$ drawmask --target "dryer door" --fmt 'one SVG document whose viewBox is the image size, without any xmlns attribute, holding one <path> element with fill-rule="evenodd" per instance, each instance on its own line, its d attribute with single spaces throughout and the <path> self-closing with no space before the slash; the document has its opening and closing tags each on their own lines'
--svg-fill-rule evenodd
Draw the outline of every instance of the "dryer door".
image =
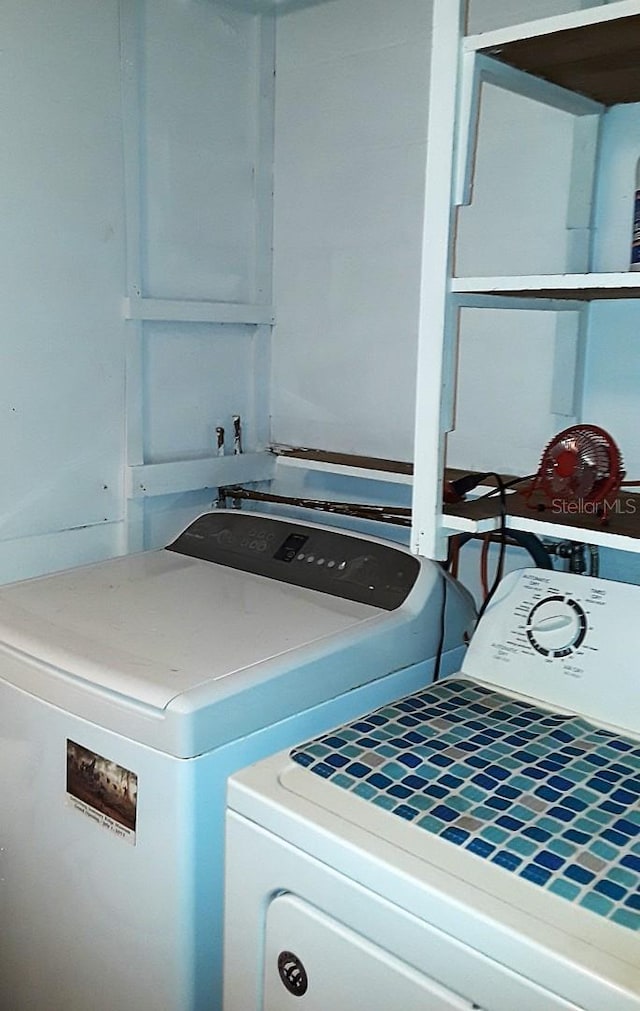
<svg viewBox="0 0 640 1011">
<path fill-rule="evenodd" d="M 296 1011 L 303 1006 L 306 1011 L 326 1011 L 332 1007 L 343 1011 L 388 1011 L 393 1008 L 409 1011 L 481 1011 L 479 1005 L 468 1002 L 417 971 L 394 956 L 295 896 L 286 894 L 275 897 L 267 910 L 263 1000 L 262 1011 Z"/>
</svg>

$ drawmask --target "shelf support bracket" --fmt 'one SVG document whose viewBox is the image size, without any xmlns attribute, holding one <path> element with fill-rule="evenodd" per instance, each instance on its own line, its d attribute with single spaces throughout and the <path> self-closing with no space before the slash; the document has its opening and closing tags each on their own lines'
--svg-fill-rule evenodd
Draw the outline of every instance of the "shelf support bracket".
<svg viewBox="0 0 640 1011">
<path fill-rule="evenodd" d="M 457 122 L 457 151 L 454 196 L 454 202 L 457 206 L 469 204 L 471 200 L 472 185 L 482 85 L 490 84 L 577 116 L 599 116 L 606 109 L 602 104 L 473 50 L 462 52 L 460 72 L 460 95 Z"/>
</svg>

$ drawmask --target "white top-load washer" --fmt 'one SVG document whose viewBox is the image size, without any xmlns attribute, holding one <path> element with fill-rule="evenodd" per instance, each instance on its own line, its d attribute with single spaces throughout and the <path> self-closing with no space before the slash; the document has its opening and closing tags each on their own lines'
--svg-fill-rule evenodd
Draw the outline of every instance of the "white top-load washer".
<svg viewBox="0 0 640 1011">
<path fill-rule="evenodd" d="M 428 682 L 441 644 L 445 670 L 459 662 L 464 633 L 473 616 L 468 596 L 435 565 L 391 544 L 331 528 L 237 511 L 219 511 L 199 517 L 171 546 L 0 588 L 0 1007 L 12 1011 L 219 1011 L 221 1000 L 222 861 L 225 780 L 230 771 Z M 446 584 L 446 621 L 442 624 L 442 601 Z"/>
<path fill-rule="evenodd" d="M 231 777 L 228 791 L 224 1011 L 327 1011 L 390 1011 L 640 1011 L 640 702 L 634 627 L 640 613 L 640 587 L 543 570 L 521 570 L 505 578 L 477 628 L 459 674 L 455 674 Z"/>
</svg>

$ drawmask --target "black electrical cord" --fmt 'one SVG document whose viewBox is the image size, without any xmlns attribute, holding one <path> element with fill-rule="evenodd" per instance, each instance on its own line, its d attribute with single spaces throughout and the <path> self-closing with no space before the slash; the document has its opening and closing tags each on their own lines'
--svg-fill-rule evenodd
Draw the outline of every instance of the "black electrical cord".
<svg viewBox="0 0 640 1011">
<path fill-rule="evenodd" d="M 533 480 L 537 475 L 533 474 L 522 477 L 514 478 L 506 482 L 502 481 L 502 487 L 505 491 L 512 488 L 521 483 Z M 482 495 L 477 497 L 473 501 L 479 501 L 496 496 L 500 491 L 500 486 L 491 489 Z M 494 475 L 483 475 L 481 481 L 487 476 L 496 476 Z"/>
<path fill-rule="evenodd" d="M 537 568 L 554 569 L 551 557 L 541 540 L 535 535 L 531 533 L 514 529 L 508 529 L 507 544 L 517 546 L 527 551 Z M 469 541 L 484 536 L 473 533 L 467 532 L 455 536 L 460 549 Z"/>
<path fill-rule="evenodd" d="M 479 475 L 468 475 L 456 483 L 456 491 L 460 493 L 460 481 L 465 494 L 488 477 L 493 477 L 496 481 L 497 486 L 481 498 L 500 494 L 500 552 L 495 579 L 479 611 L 477 621 L 482 617 L 502 578 L 507 544 L 513 543 L 527 551 L 536 567 L 549 570 L 553 569 L 552 559 L 541 540 L 533 534 L 525 531 L 513 530 L 506 531 L 506 490 L 516 484 L 532 479 L 534 475 L 513 479 L 505 483 L 497 473 L 489 472 Z M 447 583 L 445 577 L 441 606 L 439 640 L 434 669 L 433 680 L 434 684 L 440 677 L 446 626 L 446 607 Z M 479 536 L 472 533 L 464 533 L 457 536 L 458 549 L 470 540 Z M 448 562 L 443 564 L 447 570 L 450 563 L 451 557 Z"/>
<path fill-rule="evenodd" d="M 490 477 L 495 480 L 496 488 L 492 489 L 479 498 L 487 498 L 498 494 L 500 498 L 500 519 L 499 536 L 500 548 L 495 577 L 492 585 L 485 597 L 479 611 L 477 621 L 481 619 L 495 593 L 503 575 L 507 544 L 507 525 L 506 492 L 508 488 L 525 481 L 532 479 L 535 475 L 515 478 L 506 483 L 501 476 L 494 472 L 484 472 L 480 474 L 469 474 L 450 483 L 450 488 L 457 494 L 463 496 L 474 489 L 483 481 Z M 513 539 L 520 539 L 521 545 L 529 551 L 537 564 L 543 563 L 541 567 L 552 568 L 550 558 L 536 537 L 528 543 L 519 537 L 520 532 L 510 531 L 509 536 Z"/>
<path fill-rule="evenodd" d="M 509 530 L 509 538 L 528 552 L 537 567 L 548 569 L 553 569 L 552 559 L 539 538 L 535 535 L 529 532 L 514 530 Z"/>
<path fill-rule="evenodd" d="M 507 515 L 506 506 L 506 488 L 501 476 L 496 473 L 490 472 L 482 476 L 481 480 L 488 476 L 492 476 L 495 480 L 497 484 L 500 498 L 500 523 L 499 534 L 500 542 L 498 562 L 494 581 L 480 608 L 478 615 L 477 622 L 480 621 L 496 591 L 503 575 L 507 544 L 507 532 L 506 519 Z"/>
<path fill-rule="evenodd" d="M 444 649 L 446 630 L 446 612 L 448 581 L 448 575 L 443 570 L 442 575 L 442 596 L 440 609 L 439 626 L 439 639 L 435 659 L 432 682 L 434 683 L 439 680 L 441 673 L 442 658 Z"/>
</svg>

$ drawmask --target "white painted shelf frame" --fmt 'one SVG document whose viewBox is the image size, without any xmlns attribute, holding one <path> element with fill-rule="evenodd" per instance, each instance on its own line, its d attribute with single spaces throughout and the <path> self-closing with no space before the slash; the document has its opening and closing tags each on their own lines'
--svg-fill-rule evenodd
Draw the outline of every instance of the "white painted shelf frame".
<svg viewBox="0 0 640 1011">
<path fill-rule="evenodd" d="M 126 551 L 136 551 L 145 548 L 144 517 L 145 501 L 154 497 L 214 490 L 226 485 L 269 481 L 273 476 L 277 459 L 268 450 L 269 435 L 268 392 L 262 378 L 269 373 L 271 329 L 276 319 L 271 299 L 273 129 L 273 83 L 275 60 L 275 24 L 272 16 L 257 17 L 256 32 L 259 60 L 256 76 L 257 98 L 255 148 L 254 203 L 256 241 L 250 298 L 247 303 L 199 299 L 153 297 L 144 290 L 142 236 L 143 231 L 142 188 L 140 54 L 142 50 L 141 28 L 136 6 L 127 0 L 119 0 L 120 8 L 126 222 L 126 294 L 122 301 L 123 318 L 130 322 L 126 354 L 126 441 L 127 463 L 125 474 L 126 518 Z M 146 325 L 156 323 L 232 325 L 252 328 L 252 396 L 241 421 L 252 434 L 252 446 L 242 454 L 195 456 L 150 462 L 145 457 L 144 441 L 145 361 L 145 334 L 155 332 Z M 269 4 L 255 3 L 255 13 L 269 15 L 273 12 Z"/>
<path fill-rule="evenodd" d="M 640 0 L 621 0 L 477 35 L 464 36 L 465 0 L 435 0 L 423 241 L 417 389 L 412 548 L 436 559 L 445 557 L 448 537 L 458 531 L 483 532 L 498 527 L 498 518 L 446 515 L 442 502 L 446 436 L 454 425 L 455 367 L 459 309 L 466 307 L 510 309 L 547 309 L 558 313 L 559 325 L 574 343 L 579 377 L 588 306 L 595 299 L 640 298 L 640 274 L 589 272 L 591 210 L 598 137 L 603 110 L 620 102 L 640 101 L 640 76 L 637 72 L 637 53 L 640 48 Z M 457 207 L 469 201 L 481 84 L 490 83 L 575 115 L 573 179 L 567 225 L 570 235 L 568 273 L 530 276 L 454 277 L 455 216 Z M 640 525 L 615 523 L 564 523 L 521 510 L 524 515 L 509 515 L 508 526 L 515 529 L 640 552 Z M 560 310 L 568 310 L 577 321 L 577 330 L 568 323 L 569 315 Z M 573 396 L 577 404 L 580 393 L 578 377 Z"/>
</svg>

